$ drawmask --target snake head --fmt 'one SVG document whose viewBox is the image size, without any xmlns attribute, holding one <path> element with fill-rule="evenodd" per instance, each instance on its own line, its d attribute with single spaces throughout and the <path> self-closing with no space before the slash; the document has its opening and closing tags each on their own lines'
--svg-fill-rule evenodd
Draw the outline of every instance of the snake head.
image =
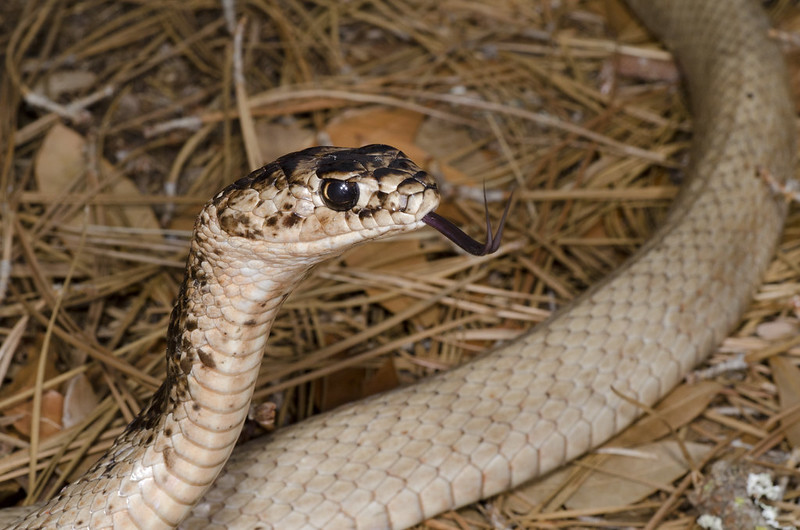
<svg viewBox="0 0 800 530">
<path fill-rule="evenodd" d="M 206 207 L 224 237 L 245 239 L 268 244 L 272 254 L 284 252 L 293 256 L 305 255 L 325 258 L 357 243 L 396 233 L 417 229 L 423 225 L 423 218 L 438 206 L 439 195 L 434 178 L 420 168 L 398 149 L 383 145 L 370 145 L 358 148 L 316 147 L 283 156 L 225 188 Z"/>
<path fill-rule="evenodd" d="M 499 243 L 499 234 L 492 236 L 490 227 L 486 245 L 474 241 L 448 221 L 434 213 L 440 198 L 435 180 L 396 148 L 384 145 L 368 145 L 360 148 L 314 147 L 286 155 L 240 179 L 220 192 L 207 206 L 202 216 L 217 222 L 204 224 L 216 225 L 223 238 L 244 238 L 254 243 L 254 248 L 263 243 L 268 245 L 271 257 L 284 252 L 288 255 L 323 259 L 361 242 L 419 228 L 424 224 L 432 226 L 470 253 L 481 254 L 493 252 Z"/>
</svg>

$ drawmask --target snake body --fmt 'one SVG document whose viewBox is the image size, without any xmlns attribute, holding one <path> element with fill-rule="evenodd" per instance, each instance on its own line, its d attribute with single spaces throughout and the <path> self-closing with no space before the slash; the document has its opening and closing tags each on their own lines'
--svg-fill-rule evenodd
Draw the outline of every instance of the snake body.
<svg viewBox="0 0 800 530">
<path fill-rule="evenodd" d="M 687 78 L 695 120 L 690 177 L 663 226 L 635 257 L 609 278 L 521 338 L 466 365 L 418 384 L 338 409 L 239 448 L 208 490 L 230 453 L 246 411 L 268 329 L 284 296 L 312 264 L 366 238 L 416 228 L 438 199 L 426 176 L 400 155 L 321 148 L 298 158 L 285 158 L 222 191 L 203 211 L 197 223 L 183 291 L 171 322 L 168 365 L 169 381 L 104 458 L 86 475 L 38 511 L 17 522 L 16 528 L 168 528 L 185 519 L 184 528 L 404 528 L 441 512 L 491 496 L 551 470 L 597 446 L 630 424 L 640 412 L 634 402 L 650 405 L 663 396 L 724 337 L 737 322 L 767 266 L 784 219 L 786 205 L 764 180 L 782 181 L 793 175 L 795 142 L 792 110 L 780 52 L 767 39 L 767 22 L 753 0 L 629 0 L 635 11 L 674 52 Z M 363 178 L 357 214 L 326 209 L 320 198 L 325 181 Z"/>
</svg>

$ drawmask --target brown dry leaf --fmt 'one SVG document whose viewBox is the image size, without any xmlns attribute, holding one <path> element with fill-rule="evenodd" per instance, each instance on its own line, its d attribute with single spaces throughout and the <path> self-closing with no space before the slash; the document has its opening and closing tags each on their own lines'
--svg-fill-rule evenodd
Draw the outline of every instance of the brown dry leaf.
<svg viewBox="0 0 800 530">
<path fill-rule="evenodd" d="M 75 181 L 87 171 L 85 155 L 86 141 L 79 133 L 59 123 L 53 126 L 45 137 L 35 159 L 34 173 L 38 190 L 54 194 L 72 192 L 88 192 L 84 189 L 70 189 Z M 129 206 L 125 205 L 102 209 L 105 216 L 104 225 L 131 227 L 159 230 L 160 226 L 152 209 L 146 206 Z M 134 184 L 120 173 L 116 172 L 111 164 L 102 159 L 102 170 L 108 175 L 115 175 L 104 191 L 122 197 L 138 197 L 140 193 Z M 82 214 L 77 213 L 66 224 L 80 228 L 84 223 Z"/>
<path fill-rule="evenodd" d="M 404 109 L 391 109 L 378 107 L 347 112 L 328 123 L 326 131 L 333 145 L 356 146 L 377 143 L 391 145 L 401 150 L 412 160 L 425 167 L 435 158 L 435 154 L 428 150 L 428 145 L 418 140 L 418 134 L 422 127 L 425 115 Z M 438 163 L 435 169 L 439 172 L 451 183 L 470 181 L 460 170 L 451 165 Z M 448 135 L 458 129 L 447 129 Z M 442 139 L 442 143 L 452 143 Z"/>
<path fill-rule="evenodd" d="M 795 46 L 784 46 L 784 56 L 786 60 L 789 72 L 791 91 L 795 105 L 796 110 L 800 111 L 800 53 Z M 777 29 L 790 36 L 796 35 L 800 30 L 800 10 L 794 9 L 785 9 L 783 15 L 772 20 L 773 23 L 777 25 Z"/>
<path fill-rule="evenodd" d="M 684 459 L 678 442 L 666 440 L 635 448 L 639 456 L 610 455 L 600 467 L 611 472 L 594 471 L 566 502 L 567 508 L 575 510 L 597 508 L 607 506 L 622 506 L 635 503 L 657 491 L 659 485 L 667 486 L 689 470 L 691 466 Z M 683 444 L 694 463 L 700 461 L 712 450 L 713 446 L 697 443 L 687 442 Z"/>
<path fill-rule="evenodd" d="M 796 319 L 779 319 L 774 321 L 764 322 L 756 326 L 756 333 L 759 337 L 768 341 L 775 341 L 786 340 L 797 335 L 800 325 Z"/>
<path fill-rule="evenodd" d="M 265 161 L 270 162 L 285 154 L 301 150 L 313 146 L 315 142 L 315 135 L 313 130 L 303 126 L 295 120 L 289 123 L 277 123 L 271 120 L 262 119 L 255 120 L 255 130 L 260 151 Z"/>
<path fill-rule="evenodd" d="M 34 387 L 35 383 L 38 361 L 41 349 L 41 344 L 29 346 L 25 364 L 20 367 L 14 374 L 10 383 L 3 386 L 0 392 L 0 398 L 7 398 L 16 394 Z M 60 373 L 55 366 L 52 355 L 49 355 L 45 364 L 44 380 L 51 379 Z"/>
<path fill-rule="evenodd" d="M 463 150 L 465 146 L 469 146 L 474 141 L 467 129 L 462 126 L 436 119 L 427 119 L 421 125 L 415 139 L 416 144 L 424 147 L 427 152 L 436 159 L 445 159 L 455 153 Z M 489 156 L 486 151 L 477 150 L 461 156 L 450 164 L 441 164 L 437 167 L 448 184 L 455 185 L 465 184 L 476 185 L 475 178 L 468 177 L 467 173 L 474 173 L 473 168 L 483 165 Z"/>
<path fill-rule="evenodd" d="M 791 91 L 796 110 L 800 112 L 800 52 L 794 51 L 787 54 L 786 56 L 790 82 Z"/>
<path fill-rule="evenodd" d="M 399 378 L 392 358 L 388 357 L 371 377 L 367 377 L 366 369 L 358 367 L 345 368 L 323 377 L 317 397 L 321 411 L 330 410 L 343 404 L 375 394 L 393 389 L 400 385 Z"/>
<path fill-rule="evenodd" d="M 57 99 L 64 94 L 74 93 L 89 89 L 94 85 L 97 79 L 97 74 L 86 70 L 66 70 L 53 73 L 35 85 L 35 92 L 45 94 L 52 99 Z"/>
<path fill-rule="evenodd" d="M 62 430 L 62 415 L 64 399 L 62 394 L 55 390 L 50 389 L 43 392 L 42 396 L 40 426 L 40 438 L 43 439 L 53 435 Z M 32 421 L 32 415 L 31 413 L 33 405 L 32 400 L 24 403 L 17 405 L 7 410 L 7 415 L 20 415 L 20 418 L 12 424 L 20 433 L 27 437 L 31 435 Z"/>
<path fill-rule="evenodd" d="M 574 472 L 574 466 L 563 466 L 546 475 L 542 478 L 536 479 L 529 483 L 521 486 L 514 490 L 514 495 L 509 495 L 507 500 L 509 510 L 513 512 L 522 513 L 526 513 L 530 511 L 532 507 L 540 507 L 551 501 L 554 495 L 563 489 Z"/>
<path fill-rule="evenodd" d="M 365 381 L 363 387 L 362 397 L 368 396 L 391 390 L 399 386 L 400 383 L 393 357 L 387 357 L 382 364 L 376 373 Z"/>
<path fill-rule="evenodd" d="M 721 384 L 713 381 L 703 381 L 701 382 L 681 385 L 671 392 L 655 408 L 658 414 L 644 416 L 638 421 L 618 436 L 610 441 L 608 445 L 621 446 L 637 445 L 655 440 L 668 434 L 670 430 L 665 421 L 671 426 L 673 430 L 685 425 L 701 414 L 712 400 L 723 388 Z"/>
<path fill-rule="evenodd" d="M 800 369 L 796 366 L 785 356 L 772 356 L 769 361 L 775 384 L 779 393 L 781 412 L 790 409 L 796 409 L 800 399 Z M 800 447 L 800 409 L 786 415 L 780 422 L 786 433 L 786 437 L 790 445 L 795 448 Z"/>
<path fill-rule="evenodd" d="M 606 21 L 612 32 L 620 40 L 626 42 L 638 42 L 647 39 L 647 33 L 636 21 L 627 6 L 620 0 L 600 0 L 594 8 L 594 11 L 605 14 Z"/>
<path fill-rule="evenodd" d="M 64 428 L 68 428 L 79 423 L 91 413 L 99 404 L 99 400 L 87 378 L 84 374 L 78 374 L 67 382 L 65 390 L 63 414 L 63 424 Z"/>
<path fill-rule="evenodd" d="M 636 502 L 653 493 L 659 485 L 667 485 L 690 469 L 683 458 L 677 442 L 666 440 L 650 444 L 645 444 L 634 449 L 637 456 L 627 456 L 600 454 L 591 454 L 579 462 L 609 470 L 611 474 L 586 468 L 581 470 L 579 464 L 561 468 L 530 484 L 517 489 L 514 495 L 509 497 L 510 508 L 521 513 L 529 511 L 531 506 L 544 506 L 553 503 L 553 499 L 564 496 L 554 504 L 564 504 L 571 509 L 596 508 L 611 506 L 621 506 Z M 695 443 L 684 443 L 693 461 L 698 462 L 711 450 L 711 446 Z"/>
<path fill-rule="evenodd" d="M 414 139 L 425 115 L 416 112 L 400 109 L 389 109 L 381 107 L 369 108 L 369 109 L 346 112 L 329 123 L 326 131 L 334 145 L 353 146 L 359 146 L 367 144 L 378 143 L 391 145 L 405 152 L 411 159 L 421 163 L 429 158 L 429 154 L 414 143 Z"/>
<path fill-rule="evenodd" d="M 53 126 L 44 138 L 35 160 L 35 175 L 37 186 L 40 190 L 46 190 L 50 192 L 64 192 L 68 190 L 76 179 L 85 171 L 86 167 L 84 158 L 85 140 L 81 135 L 60 123 Z"/>
<path fill-rule="evenodd" d="M 321 385 L 317 385 L 316 399 L 315 400 L 317 405 L 322 412 L 327 411 L 349 402 L 359 399 L 362 395 L 362 388 L 366 375 L 366 369 L 358 367 L 346 367 L 322 378 Z"/>
<path fill-rule="evenodd" d="M 29 346 L 27 361 L 14 375 L 10 384 L 4 386 L 0 392 L 0 397 L 5 398 L 35 387 L 36 377 L 41 349 L 40 345 Z M 48 390 L 43 393 L 42 410 L 42 415 L 40 423 L 40 432 L 43 438 L 61 429 L 63 398 L 60 393 L 53 390 Z M 2 411 L 2 415 L 13 421 L 13 426 L 25 436 L 29 436 L 31 431 L 31 421 L 32 399 L 29 400 Z M 52 355 L 49 355 L 45 363 L 44 376 L 45 380 L 55 377 L 58 373 Z M 55 393 L 59 397 L 51 396 L 45 398 L 50 393 Z M 57 410 L 52 408 L 57 406 Z"/>
</svg>

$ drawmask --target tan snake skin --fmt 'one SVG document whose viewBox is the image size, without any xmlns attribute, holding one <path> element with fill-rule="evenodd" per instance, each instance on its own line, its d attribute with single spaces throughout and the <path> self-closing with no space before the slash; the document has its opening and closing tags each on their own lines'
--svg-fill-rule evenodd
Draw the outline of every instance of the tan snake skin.
<svg viewBox="0 0 800 530">
<path fill-rule="evenodd" d="M 784 218 L 785 204 L 765 185 L 764 174 L 781 181 L 793 175 L 795 142 L 792 111 L 780 52 L 766 39 L 767 24 L 755 0 L 633 0 L 628 2 L 675 52 L 687 77 L 695 113 L 692 177 L 663 227 L 634 259 L 608 279 L 532 332 L 468 365 L 416 385 L 333 411 L 238 449 L 216 481 L 182 525 L 186 528 L 404 528 L 440 512 L 490 496 L 551 470 L 607 440 L 630 423 L 640 411 L 613 392 L 650 405 L 665 394 L 728 333 L 741 314 L 769 261 Z M 306 207 L 315 200 L 301 183 L 285 185 L 276 192 L 242 180 L 206 207 L 197 225 L 202 235 L 193 242 L 185 294 L 174 318 L 169 370 L 176 383 L 164 390 L 93 472 L 16 527 L 164 528 L 177 524 L 221 468 L 238 433 L 257 372 L 266 333 L 282 298 L 271 291 L 285 293 L 317 256 L 308 253 L 319 241 L 279 244 L 283 257 L 255 242 L 280 223 L 291 236 L 296 219 L 269 209 L 294 195 Z M 326 252 L 330 256 L 367 237 L 418 227 L 421 216 L 436 205 L 435 192 L 419 181 L 412 185 L 404 180 L 417 170 L 405 161 L 387 177 L 392 186 L 411 187 L 412 197 L 388 199 L 373 190 L 358 204 L 369 211 L 367 200 L 411 208 L 403 220 L 375 210 L 367 218 L 381 227 L 362 231 L 360 222 L 333 214 L 327 218 L 340 234 Z"/>
</svg>

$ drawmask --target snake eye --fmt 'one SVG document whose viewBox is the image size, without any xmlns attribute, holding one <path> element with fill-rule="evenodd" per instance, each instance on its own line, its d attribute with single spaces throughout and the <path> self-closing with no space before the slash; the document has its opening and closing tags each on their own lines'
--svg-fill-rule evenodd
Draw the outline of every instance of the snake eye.
<svg viewBox="0 0 800 530">
<path fill-rule="evenodd" d="M 335 211 L 345 211 L 351 209 L 357 204 L 359 197 L 359 188 L 357 183 L 340 180 L 330 179 L 324 179 L 321 185 L 321 197 L 326 206 Z"/>
</svg>

